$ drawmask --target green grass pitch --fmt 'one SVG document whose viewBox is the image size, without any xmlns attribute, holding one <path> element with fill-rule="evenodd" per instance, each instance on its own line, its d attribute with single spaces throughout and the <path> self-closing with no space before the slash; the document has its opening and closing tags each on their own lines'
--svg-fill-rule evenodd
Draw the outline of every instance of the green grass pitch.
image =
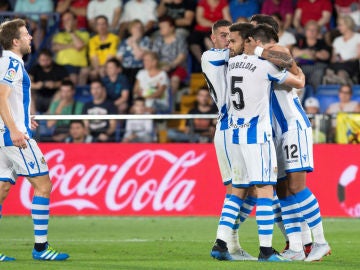
<svg viewBox="0 0 360 270">
<path fill-rule="evenodd" d="M 332 255 L 327 257 L 321 262 L 306 263 L 302 262 L 279 263 L 239 262 L 222 262 L 212 259 L 209 254 L 214 240 L 218 219 L 214 217 L 52 217 L 50 221 L 49 236 L 49 241 L 56 250 L 70 252 L 70 260 L 63 262 L 50 262 L 34 261 L 31 257 L 31 251 L 33 246 L 32 223 L 30 217 L 18 217 L 4 216 L 0 223 L 0 233 L 1 237 L 0 252 L 16 257 L 16 262 L 0 262 L 0 269 L 53 270 L 82 269 L 86 270 L 97 269 L 101 270 L 122 269 L 146 270 L 151 269 L 205 270 L 256 269 L 292 270 L 299 269 L 331 270 L 336 269 L 360 269 L 360 219 L 333 219 L 327 218 L 323 220 L 326 236 L 332 248 Z M 241 244 L 246 250 L 256 257 L 258 253 L 258 242 L 255 218 L 249 218 L 240 228 Z M 284 239 L 276 227 L 274 234 L 274 247 L 280 251 L 284 246 Z"/>
</svg>

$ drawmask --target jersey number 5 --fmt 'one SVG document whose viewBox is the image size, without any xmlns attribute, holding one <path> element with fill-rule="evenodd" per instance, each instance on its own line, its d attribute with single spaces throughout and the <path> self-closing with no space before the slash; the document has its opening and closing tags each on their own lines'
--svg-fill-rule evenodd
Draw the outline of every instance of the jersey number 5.
<svg viewBox="0 0 360 270">
<path fill-rule="evenodd" d="M 234 107 L 236 110 L 240 110 L 244 109 L 245 104 L 244 103 L 244 98 L 242 89 L 240 87 L 236 87 L 237 82 L 238 84 L 243 82 L 243 77 L 232 76 L 231 79 L 231 95 L 236 97 L 232 100 L 232 103 Z"/>
</svg>

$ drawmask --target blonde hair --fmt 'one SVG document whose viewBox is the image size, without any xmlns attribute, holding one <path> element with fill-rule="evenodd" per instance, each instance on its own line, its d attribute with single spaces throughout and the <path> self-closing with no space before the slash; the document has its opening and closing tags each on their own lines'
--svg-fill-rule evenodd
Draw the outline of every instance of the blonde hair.
<svg viewBox="0 0 360 270">
<path fill-rule="evenodd" d="M 353 19 L 350 15 L 344 15 L 340 17 L 339 16 L 338 21 L 342 20 L 347 27 L 353 31 L 355 31 L 356 27 L 355 21 Z"/>
</svg>

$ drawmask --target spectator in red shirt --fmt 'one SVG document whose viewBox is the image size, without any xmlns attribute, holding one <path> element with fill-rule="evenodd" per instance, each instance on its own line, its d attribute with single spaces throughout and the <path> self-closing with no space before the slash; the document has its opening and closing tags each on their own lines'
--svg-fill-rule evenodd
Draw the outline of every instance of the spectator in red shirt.
<svg viewBox="0 0 360 270">
<path fill-rule="evenodd" d="M 67 11 L 69 10 L 76 15 L 77 21 L 77 29 L 86 30 L 88 26 L 86 15 L 87 10 L 87 6 L 89 2 L 89 0 L 58 0 L 57 3 L 56 8 L 56 12 L 60 13 L 61 15 Z"/>
<path fill-rule="evenodd" d="M 298 33 L 304 33 L 304 27 L 308 21 L 313 20 L 317 22 L 319 26 L 323 29 L 325 27 L 327 30 L 329 27 L 329 23 L 331 18 L 332 12 L 332 4 L 330 0 L 299 0 L 296 7 L 294 17 L 293 24 L 296 29 Z"/>
<path fill-rule="evenodd" d="M 262 14 L 271 15 L 275 13 L 279 13 L 283 19 L 283 26 L 284 30 L 288 29 L 291 26 L 293 18 L 294 10 L 293 6 L 292 1 L 284 0 L 265 0 L 263 3 L 261 11 Z"/>
</svg>

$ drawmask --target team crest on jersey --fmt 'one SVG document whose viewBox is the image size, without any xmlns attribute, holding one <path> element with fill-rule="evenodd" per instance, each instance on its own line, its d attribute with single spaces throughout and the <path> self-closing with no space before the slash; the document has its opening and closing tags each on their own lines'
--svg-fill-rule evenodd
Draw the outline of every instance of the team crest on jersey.
<svg viewBox="0 0 360 270">
<path fill-rule="evenodd" d="M 8 81 L 13 81 L 15 78 L 16 74 L 16 70 L 13 68 L 9 68 L 6 73 L 4 79 Z"/>
<path fill-rule="evenodd" d="M 41 158 L 41 163 L 45 165 L 46 165 L 46 162 L 44 157 Z"/>
</svg>

